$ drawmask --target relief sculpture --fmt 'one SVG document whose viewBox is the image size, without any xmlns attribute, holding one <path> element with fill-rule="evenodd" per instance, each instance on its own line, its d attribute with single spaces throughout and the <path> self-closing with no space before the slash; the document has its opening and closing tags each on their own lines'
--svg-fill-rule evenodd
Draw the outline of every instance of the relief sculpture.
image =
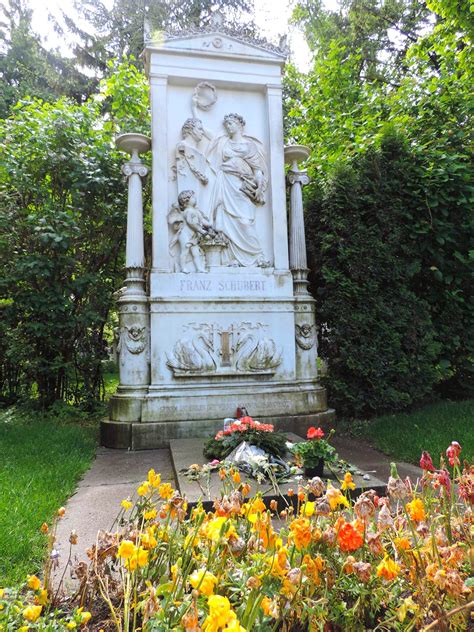
<svg viewBox="0 0 474 632">
<path fill-rule="evenodd" d="M 316 340 L 316 328 L 314 324 L 312 325 L 308 323 L 300 324 L 295 324 L 295 329 L 296 341 L 299 347 L 304 350 L 308 350 L 312 348 L 315 344 Z"/>
<path fill-rule="evenodd" d="M 218 235 L 197 205 L 195 192 L 191 190 L 183 190 L 178 197 L 178 204 L 174 204 L 168 216 L 168 221 L 176 232 L 170 243 L 171 253 L 177 245 L 179 250 L 179 268 L 181 272 L 188 273 L 193 271 L 200 272 L 206 272 L 205 258 L 200 244 L 203 239 L 210 241 Z"/>
<path fill-rule="evenodd" d="M 182 140 L 176 145 L 175 157 L 176 163 L 175 168 L 178 194 L 190 190 L 195 192 L 196 202 L 202 214 L 212 225 L 216 233 L 220 234 L 219 247 L 212 252 L 214 265 L 240 267 L 268 267 L 271 263 L 266 259 L 256 227 L 257 208 L 266 204 L 265 192 L 268 182 L 268 174 L 263 145 L 259 140 L 245 133 L 245 120 L 240 114 L 232 113 L 225 116 L 222 123 L 225 133 L 214 134 L 205 128 L 197 110 L 209 111 L 217 101 L 217 92 L 214 86 L 208 82 L 201 82 L 196 86 L 191 99 L 192 116 L 185 121 L 181 129 Z M 196 271 L 204 271 L 202 257 L 196 250 L 192 257 Z M 178 266 L 181 272 L 194 271 L 181 260 Z M 170 251 L 176 262 L 177 256 L 171 246 Z M 176 244 L 175 236 L 171 235 L 170 241 Z M 183 249 L 178 256 L 182 259 Z"/>
<path fill-rule="evenodd" d="M 228 265 L 243 266 L 268 266 L 269 262 L 265 259 L 256 228 L 256 209 L 265 203 L 265 192 L 267 185 L 267 171 L 262 144 L 255 138 L 244 134 L 245 120 L 237 113 L 225 115 L 223 123 L 226 133 L 214 139 L 209 148 L 208 155 L 212 166 L 217 174 L 210 199 L 210 217 L 216 230 L 223 233 L 229 241 L 228 252 Z"/>
<path fill-rule="evenodd" d="M 131 327 L 125 326 L 121 327 L 118 337 L 117 352 L 121 358 L 122 363 L 123 361 L 123 354 L 121 354 L 124 345 L 130 353 L 136 355 L 141 353 L 147 348 L 147 326 L 132 325 Z"/>
<path fill-rule="evenodd" d="M 167 355 L 167 364 L 176 377 L 202 376 L 212 374 L 220 375 L 263 374 L 273 374 L 281 363 L 281 352 L 273 340 L 264 334 L 266 327 L 262 324 L 243 323 L 233 324 L 228 328 L 215 324 L 211 325 L 192 323 L 186 327 L 186 334 L 174 344 L 172 353 Z"/>
</svg>

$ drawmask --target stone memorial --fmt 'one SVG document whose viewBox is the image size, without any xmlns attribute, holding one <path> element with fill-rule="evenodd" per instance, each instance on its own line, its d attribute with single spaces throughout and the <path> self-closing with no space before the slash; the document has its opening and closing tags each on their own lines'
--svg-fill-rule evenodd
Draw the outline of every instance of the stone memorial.
<svg viewBox="0 0 474 632">
<path fill-rule="evenodd" d="M 129 188 L 125 286 L 120 294 L 118 344 L 120 383 L 110 405 L 110 418 L 102 423 L 102 444 L 111 447 L 142 449 L 166 446 L 172 438 L 206 436 L 221 428 L 223 417 L 234 416 L 237 406 L 244 406 L 255 419 L 270 420 L 279 428 L 298 432 L 332 417 L 333 411 L 327 409 L 326 394 L 317 379 L 317 343 L 314 299 L 308 294 L 302 196 L 302 187 L 309 179 L 299 166 L 309 155 L 307 147 L 283 147 L 281 71 L 286 55 L 277 48 L 229 34 L 221 27 L 212 30 L 172 35 L 146 44 L 145 61 L 150 84 L 152 120 L 152 263 L 146 288 L 143 238 L 142 180 L 149 171 L 139 156 L 150 148 L 150 140 L 139 134 L 125 134 L 117 139 L 118 147 L 132 154 L 123 169 Z M 290 188 L 290 204 L 287 212 L 286 186 Z M 285 160 L 290 166 L 285 178 Z"/>
</svg>

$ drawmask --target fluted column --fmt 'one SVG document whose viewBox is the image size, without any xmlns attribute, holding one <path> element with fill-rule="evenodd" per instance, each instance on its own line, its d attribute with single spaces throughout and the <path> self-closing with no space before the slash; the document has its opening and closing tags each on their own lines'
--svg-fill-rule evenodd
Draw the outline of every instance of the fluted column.
<svg viewBox="0 0 474 632">
<path fill-rule="evenodd" d="M 287 181 L 290 188 L 289 235 L 289 259 L 294 285 L 295 335 L 296 378 L 302 380 L 314 381 L 317 377 L 317 343 L 315 311 L 315 302 L 308 292 L 307 286 L 308 282 L 307 278 L 308 272 L 305 235 L 302 187 L 310 182 L 306 172 L 300 169 L 298 163 L 308 158 L 310 152 L 307 147 L 297 145 L 285 147 L 285 161 L 291 165 L 287 175 Z"/>
<path fill-rule="evenodd" d="M 285 147 L 285 161 L 291 165 L 290 169 L 287 175 L 287 181 L 290 187 L 289 237 L 289 263 L 294 279 L 294 290 L 295 294 L 307 294 L 307 277 L 308 271 L 305 238 L 302 186 L 309 184 L 309 179 L 305 171 L 299 169 L 298 162 L 306 159 L 309 155 L 309 148 L 302 146 L 296 145 L 294 146 Z"/>
</svg>

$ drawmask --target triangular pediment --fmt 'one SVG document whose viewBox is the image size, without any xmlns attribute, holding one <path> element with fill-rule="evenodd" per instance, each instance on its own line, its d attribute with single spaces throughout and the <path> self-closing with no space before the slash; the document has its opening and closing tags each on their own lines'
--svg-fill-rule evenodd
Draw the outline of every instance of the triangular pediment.
<svg viewBox="0 0 474 632">
<path fill-rule="evenodd" d="M 286 57 L 285 53 L 268 43 L 256 43 L 220 32 L 211 32 L 176 35 L 164 35 L 150 38 L 146 46 L 147 49 L 158 49 L 162 51 L 176 51 L 211 54 L 222 56 L 239 56 L 263 59 L 282 63 Z"/>
</svg>

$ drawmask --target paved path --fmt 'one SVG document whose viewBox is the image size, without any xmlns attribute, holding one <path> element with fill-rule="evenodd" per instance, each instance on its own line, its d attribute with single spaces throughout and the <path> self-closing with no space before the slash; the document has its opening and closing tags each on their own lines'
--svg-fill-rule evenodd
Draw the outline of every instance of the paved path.
<svg viewBox="0 0 474 632">
<path fill-rule="evenodd" d="M 174 475 L 169 450 L 165 449 L 132 452 L 99 448 L 91 467 L 79 484 L 77 490 L 67 503 L 65 517 L 60 521 L 57 536 L 57 547 L 60 553 L 60 566 L 55 574 L 56 582 L 62 574 L 69 550 L 69 535 L 74 528 L 78 535 L 78 545 L 72 548 L 78 559 L 86 559 L 85 550 L 94 543 L 98 529 L 110 529 L 120 509 L 121 500 L 134 494 L 139 482 L 145 479 L 149 469 L 153 468 L 161 474 L 163 481 L 175 484 Z M 390 459 L 364 442 L 350 438 L 336 437 L 332 442 L 342 458 L 380 479 L 387 481 L 390 469 Z M 409 464 L 399 464 L 398 470 L 401 477 L 409 476 L 414 479 L 421 475 L 421 469 Z M 68 572 L 65 573 L 65 585 L 71 585 Z M 199 461 L 198 454 L 194 460 Z"/>
</svg>

